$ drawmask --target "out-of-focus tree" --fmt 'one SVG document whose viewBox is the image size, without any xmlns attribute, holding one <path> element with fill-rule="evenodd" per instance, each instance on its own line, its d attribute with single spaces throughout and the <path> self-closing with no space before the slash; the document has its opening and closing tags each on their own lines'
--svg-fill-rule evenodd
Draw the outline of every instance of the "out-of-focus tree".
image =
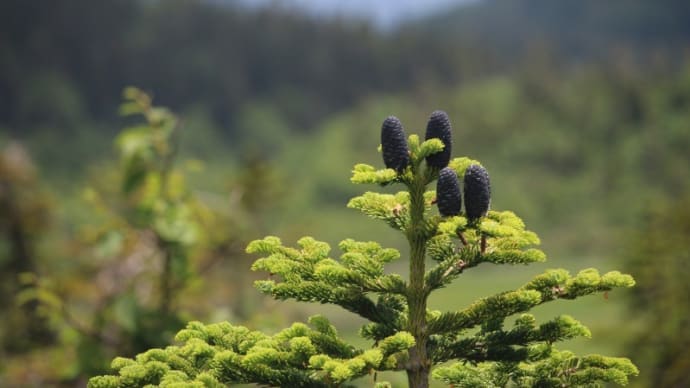
<svg viewBox="0 0 690 388">
<path fill-rule="evenodd" d="M 121 132 L 116 141 L 120 157 L 119 169 L 103 169 L 83 195 L 89 206 L 89 222 L 81 227 L 77 240 L 70 243 L 69 250 L 75 254 L 73 262 L 57 271 L 49 271 L 61 267 L 55 263 L 42 262 L 42 272 L 33 267 L 22 268 L 21 272 L 38 272 L 39 276 L 25 275 L 25 286 L 16 299 L 25 306 L 39 306 L 57 334 L 57 344 L 42 344 L 62 353 L 63 361 L 54 368 L 47 366 L 39 372 L 39 384 L 82 385 L 84 378 L 107 369 L 109 359 L 116 354 L 134 354 L 148 348 L 165 344 L 189 317 L 212 314 L 220 292 L 224 294 L 225 308 L 247 310 L 247 306 L 238 307 L 241 291 L 252 279 L 235 279 L 228 285 L 218 279 L 212 284 L 204 284 L 200 275 L 213 269 L 228 274 L 222 261 L 229 258 L 236 267 L 243 258 L 243 234 L 256 225 L 243 226 L 245 215 L 234 216 L 235 210 L 245 208 L 249 215 L 252 207 L 244 204 L 241 195 L 236 198 L 193 190 L 187 182 L 188 171 L 203 168 L 201 161 L 179 161 L 177 138 L 181 124 L 178 118 L 165 108 L 153 106 L 150 96 L 135 88 L 125 90 L 126 101 L 121 108 L 122 114 L 139 118 Z M 237 190 L 251 197 L 253 189 Z M 8 380 L 8 384 L 25 384 L 26 381 Z M 119 187 L 113 187 L 112 182 L 119 182 Z M 21 219 L 33 219 L 24 214 Z"/>
<path fill-rule="evenodd" d="M 629 353 L 639 364 L 643 372 L 640 376 L 648 387 L 686 387 L 690 385 L 690 377 L 687 372 L 690 368 L 690 306 L 687 299 L 690 294 L 690 250 L 688 243 L 690 232 L 690 197 L 652 208 L 641 222 L 637 231 L 630 236 L 625 256 L 627 268 L 637 279 L 637 286 L 631 292 L 630 307 L 634 316 L 641 318 L 643 324 L 639 333 L 631 337 Z"/>
<path fill-rule="evenodd" d="M 39 240 L 46 231 L 53 211 L 51 198 L 42 187 L 30 157 L 22 145 L 11 141 L 0 152 L 0 314 L 3 318 L 0 327 L 0 357 L 4 353 L 9 356 L 28 352 L 37 345 L 53 342 L 54 336 L 40 310 L 40 306 L 34 302 L 19 306 L 13 297 L 25 287 L 21 279 L 36 271 L 37 263 L 37 247 Z"/>
</svg>

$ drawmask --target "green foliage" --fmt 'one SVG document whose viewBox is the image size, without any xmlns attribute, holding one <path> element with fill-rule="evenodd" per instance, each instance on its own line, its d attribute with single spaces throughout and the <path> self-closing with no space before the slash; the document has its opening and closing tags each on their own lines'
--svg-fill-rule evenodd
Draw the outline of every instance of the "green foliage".
<svg viewBox="0 0 690 388">
<path fill-rule="evenodd" d="M 184 170 L 178 164 L 175 138 L 179 121 L 168 109 L 153 106 L 150 96 L 135 88 L 127 88 L 124 93 L 125 102 L 120 111 L 127 116 L 135 116 L 135 123 L 121 132 L 115 141 L 120 157 L 120 169 L 106 174 L 106 178 L 116 177 L 120 187 L 110 191 L 109 186 L 99 187 L 97 182 L 84 190 L 84 199 L 90 206 L 89 223 L 82 226 L 80 240 L 71 242 L 80 256 L 88 256 L 82 272 L 61 270 L 53 272 L 31 269 L 41 275 L 25 276 L 25 287 L 17 294 L 16 303 L 28 306 L 37 305 L 50 323 L 50 329 L 56 333 L 55 350 L 70 351 L 64 359 L 72 361 L 71 368 L 58 371 L 55 378 L 67 380 L 103 372 L 114 355 L 123 354 L 128 355 L 168 343 L 187 320 L 185 308 L 180 308 L 180 292 L 187 289 L 197 275 L 198 261 L 217 244 L 228 243 L 229 237 L 200 231 L 220 229 L 223 220 L 193 193 L 186 182 Z M 65 263 L 55 263 L 55 268 L 64 268 Z M 78 260 L 64 261 L 76 266 Z"/>
<path fill-rule="evenodd" d="M 65 192 L 52 185 L 56 197 L 49 196 L 22 146 L 17 142 L 10 142 L 0 153 L 0 264 L 0 314 L 4 319 L 0 327 L 0 386 L 51 385 L 69 386 L 80 385 L 87 377 L 108 371 L 110 361 L 115 355 L 130 356 L 150 348 L 167 344 L 191 317 L 248 318 L 256 308 L 255 299 L 242 293 L 254 279 L 235 270 L 239 263 L 249 263 L 244 251 L 244 233 L 255 234 L 281 200 L 272 166 L 264 160 L 250 159 L 235 179 L 229 180 L 223 172 L 212 187 L 198 186 L 199 170 L 206 168 L 200 160 L 184 158 L 188 128 L 168 109 L 154 106 L 150 97 L 137 88 L 127 88 L 122 111 L 128 126 L 121 131 L 115 143 L 120 163 L 112 163 L 105 154 L 97 164 L 83 159 L 81 166 L 88 169 L 88 180 Z M 229 190 L 231 195 L 217 193 L 220 189 Z"/>
<path fill-rule="evenodd" d="M 174 296 L 175 288 L 183 288 L 188 277 L 189 257 L 189 248 L 197 243 L 200 227 L 197 213 L 205 209 L 199 209 L 199 203 L 191 197 L 182 174 L 174 169 L 174 161 L 176 152 L 175 131 L 178 119 L 165 108 L 152 106 L 150 97 L 138 89 L 131 87 L 124 90 L 125 103 L 121 105 L 120 111 L 124 116 L 141 115 L 146 120 L 144 124 L 127 128 L 117 137 L 116 142 L 123 170 L 122 189 L 133 211 L 131 222 L 135 228 L 149 229 L 154 233 L 156 241 L 164 255 L 160 306 L 162 311 L 167 311 Z"/>
<path fill-rule="evenodd" d="M 591 335 L 587 328 L 570 316 L 561 316 L 539 325 L 533 316 L 523 313 L 512 327 L 504 328 L 504 321 L 511 316 L 558 299 L 573 299 L 591 294 L 634 285 L 633 277 L 614 271 L 601 275 L 594 269 L 586 269 L 573 276 L 564 270 L 549 270 L 518 288 L 481 299 L 463 309 L 446 312 L 428 310 L 425 303 L 432 292 L 456 279 L 467 270 L 482 263 L 507 264 L 525 264 L 545 260 L 545 255 L 535 247 L 540 241 L 513 212 L 491 211 L 472 222 L 467 222 L 467 213 L 443 218 L 434 208 L 435 192 L 426 188 L 438 178 L 439 168 L 425 163 L 429 156 L 441 152 L 445 146 L 439 139 L 432 139 L 421 143 L 415 134 L 408 138 L 409 162 L 398 171 L 361 164 L 354 166 L 353 183 L 402 184 L 406 190 L 396 194 L 367 193 L 351 200 L 348 206 L 385 222 L 402 233 L 409 241 L 409 279 L 385 271 L 385 265 L 402 257 L 397 250 L 384 248 L 376 242 L 359 242 L 348 238 L 338 245 L 342 253 L 338 259 L 331 257 L 329 244 L 308 237 L 300 238 L 295 248 L 283 245 L 279 238 L 270 236 L 250 243 L 246 252 L 261 255 L 251 269 L 268 273 L 269 278 L 254 283 L 259 290 L 277 299 L 337 305 L 368 320 L 360 329 L 360 336 L 373 341 L 371 350 L 356 349 L 337 338 L 335 329 L 322 317 L 312 319 L 316 331 L 298 323 L 272 337 L 225 323 L 205 326 L 194 322 L 176 336 L 181 345 L 151 350 L 132 359 L 116 359 L 112 365 L 119 375 L 92 378 L 90 387 L 114 387 L 149 384 L 165 386 L 177 381 L 217 384 L 254 383 L 273 386 L 341 386 L 358 377 L 381 371 L 406 371 L 410 387 L 427 387 L 432 367 L 450 361 L 456 363 L 436 368 L 433 376 L 454 386 L 594 386 L 602 382 L 613 382 L 623 385 L 638 371 L 629 360 L 593 355 L 578 357 L 569 352 L 560 352 L 552 346 L 556 342 Z M 474 161 L 459 157 L 450 163 L 450 169 L 460 176 Z M 427 257 L 433 259 L 432 268 L 425 270 Z"/>
<path fill-rule="evenodd" d="M 116 387 L 149 384 L 163 387 L 192 386 L 214 387 L 240 383 L 254 383 L 273 386 L 328 387 L 368 374 L 372 370 L 394 369 L 405 351 L 415 342 L 408 333 L 401 332 L 380 341 L 377 346 L 365 351 L 356 349 L 339 338 L 336 330 L 325 317 L 314 316 L 309 319 L 311 326 L 298 323 L 271 336 L 239 326 L 233 326 L 227 322 L 203 326 L 200 322 L 190 322 L 186 328 L 177 334 L 176 340 L 184 344 L 163 349 L 153 349 L 139 355 L 134 359 L 116 358 L 111 365 L 120 375 L 91 378 L 89 387 Z"/>
<path fill-rule="evenodd" d="M 532 281 L 515 291 L 507 292 L 478 301 L 462 311 L 442 314 L 429 321 L 429 332 L 434 333 L 443 333 L 469 329 L 484 322 L 506 317 L 519 312 L 526 311 L 540 304 L 559 299 L 573 299 L 597 292 L 608 291 L 616 287 L 631 287 L 635 283 L 629 275 L 623 275 L 617 272 L 610 272 L 603 276 L 599 276 L 596 270 L 589 269 L 580 272 L 577 276 L 571 277 L 564 271 L 550 271 L 537 277 Z M 497 310 L 504 310 L 503 315 L 497 314 Z"/>
<path fill-rule="evenodd" d="M 459 363 L 446 367 L 435 369 L 434 376 L 454 387 L 504 387 L 508 377 L 516 387 L 551 387 L 555 388 L 568 387 L 604 387 L 604 383 L 610 382 L 625 386 L 628 382 L 628 376 L 637 374 L 638 370 L 628 359 L 590 355 L 579 357 L 570 352 L 536 347 L 528 350 L 530 362 L 496 364 L 492 363 L 480 363 L 475 366 Z"/>
<path fill-rule="evenodd" d="M 295 299 L 301 301 L 307 301 L 336 304 L 375 322 L 384 322 L 391 317 L 378 314 L 373 301 L 366 297 L 364 293 L 381 293 L 404 294 L 406 284 L 398 274 L 384 274 L 384 264 L 399 258 L 400 253 L 393 249 L 384 249 L 374 242 L 357 242 L 353 240 L 343 240 L 339 246 L 343 253 L 339 262 L 327 257 L 330 249 L 328 244 L 316 241 L 308 237 L 298 240 L 300 250 L 283 247 L 276 237 L 269 237 L 263 240 L 254 241 L 248 246 L 247 251 L 268 256 L 255 262 L 251 269 L 265 271 L 280 276 L 282 281 L 268 280 L 256 281 L 256 287 L 261 291 L 271 295 L 278 299 Z"/>
<path fill-rule="evenodd" d="M 16 303 L 16 296 L 21 295 L 31 288 L 31 275 L 37 268 L 39 243 L 45 236 L 54 215 L 54 202 L 42 186 L 35 168 L 25 148 L 17 142 L 11 142 L 0 148 L 0 311 L 4 324 L 0 326 L 0 353 L 5 351 L 11 354 L 19 354 L 26 353 L 43 342 L 50 343 L 55 340 L 55 334 L 50 328 L 49 323 L 39 304 L 34 302 Z"/>
<path fill-rule="evenodd" d="M 690 334 L 687 329 L 687 323 L 690 319 L 690 309 L 687 296 L 690 295 L 690 250 L 688 250 L 688 236 L 690 232 L 690 198 L 684 197 L 655 204 L 627 237 L 627 246 L 624 256 L 627 269 L 636 276 L 638 285 L 634 288 L 629 301 L 630 319 L 636 319 L 639 324 L 638 328 L 630 333 L 628 344 L 628 353 L 633 355 L 644 372 L 641 376 L 642 382 L 648 386 L 687 386 L 690 382 L 687 371 L 690 366 L 690 357 L 687 350 L 690 345 Z"/>
</svg>

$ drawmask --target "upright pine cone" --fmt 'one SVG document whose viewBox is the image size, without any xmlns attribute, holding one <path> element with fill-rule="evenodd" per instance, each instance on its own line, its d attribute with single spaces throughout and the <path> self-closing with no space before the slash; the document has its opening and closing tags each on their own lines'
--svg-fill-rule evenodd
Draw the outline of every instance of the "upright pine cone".
<svg viewBox="0 0 690 388">
<path fill-rule="evenodd" d="M 466 213 L 469 220 L 475 220 L 485 215 L 489 209 L 490 201 L 490 185 L 489 176 L 486 170 L 482 166 L 474 164 L 468 167 L 465 172 L 464 179 L 464 192 Z"/>
<path fill-rule="evenodd" d="M 448 167 L 446 167 L 439 171 L 439 177 L 437 183 L 437 204 L 439 211 L 442 216 L 454 216 L 461 213 L 462 200 L 459 183 L 456 172 Z"/>
<path fill-rule="evenodd" d="M 428 140 L 434 138 L 440 139 L 444 145 L 444 149 L 440 152 L 427 156 L 426 160 L 428 165 L 436 168 L 441 169 L 447 166 L 450 160 L 451 154 L 451 124 L 448 115 L 443 111 L 437 110 L 432 113 L 428 121 L 425 139 Z"/>
<path fill-rule="evenodd" d="M 409 163 L 410 159 L 408 147 L 405 134 L 400 120 L 394 116 L 390 116 L 383 121 L 381 132 L 381 139 L 383 158 L 385 166 L 395 170 L 400 174 Z"/>
</svg>

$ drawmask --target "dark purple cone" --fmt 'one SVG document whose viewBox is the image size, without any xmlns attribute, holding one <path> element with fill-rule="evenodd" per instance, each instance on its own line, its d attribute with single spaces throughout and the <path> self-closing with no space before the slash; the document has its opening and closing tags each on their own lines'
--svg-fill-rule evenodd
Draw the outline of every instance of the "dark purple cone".
<svg viewBox="0 0 690 388">
<path fill-rule="evenodd" d="M 444 149 L 440 152 L 427 156 L 426 159 L 428 165 L 440 169 L 446 167 L 450 161 L 451 153 L 451 124 L 448 115 L 443 111 L 437 110 L 432 113 L 428 121 L 425 140 L 428 140 L 434 138 L 440 139 L 444 145 Z"/>
<path fill-rule="evenodd" d="M 466 214 L 469 220 L 475 220 L 485 215 L 489 209 L 490 201 L 490 185 L 489 176 L 486 170 L 482 166 L 474 164 L 468 167 L 465 172 L 464 179 L 464 193 Z"/>
<path fill-rule="evenodd" d="M 445 217 L 458 215 L 461 212 L 462 200 L 459 183 L 456 172 L 450 168 L 446 167 L 439 171 L 439 177 L 437 183 L 437 204 L 440 214 Z"/>
<path fill-rule="evenodd" d="M 381 139 L 383 158 L 385 166 L 395 170 L 400 174 L 409 163 L 409 152 L 405 134 L 401 122 L 394 116 L 390 116 L 383 121 L 381 132 Z"/>
</svg>

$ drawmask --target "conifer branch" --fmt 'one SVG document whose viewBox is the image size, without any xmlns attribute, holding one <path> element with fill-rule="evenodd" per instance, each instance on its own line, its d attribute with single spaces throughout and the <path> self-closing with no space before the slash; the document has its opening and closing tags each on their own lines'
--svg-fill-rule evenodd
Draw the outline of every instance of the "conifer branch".
<svg viewBox="0 0 690 388">
<path fill-rule="evenodd" d="M 509 382 L 513 385 L 524 387 L 564 387 L 601 386 L 597 382 L 610 382 L 622 385 L 627 385 L 629 376 L 637 375 L 639 371 L 628 359 L 593 355 L 589 355 L 578 357 L 571 352 L 552 349 L 540 360 L 535 362 L 503 363 L 485 362 L 474 365 L 462 363 L 458 363 L 438 368 L 434 372 L 435 378 L 455 387 L 505 387 Z"/>
<path fill-rule="evenodd" d="M 399 258 L 399 251 L 381 248 L 379 244 L 372 242 L 357 242 L 353 240 L 345 240 L 340 243 L 340 249 L 344 252 L 339 262 L 328 257 L 330 247 L 325 243 L 309 238 L 298 240 L 301 250 L 283 247 L 279 239 L 272 237 L 268 237 L 263 240 L 257 240 L 248 246 L 247 251 L 251 253 L 261 253 L 267 256 L 256 261 L 251 269 L 266 271 L 274 275 L 280 275 L 281 280 L 262 280 L 254 283 L 259 290 L 281 300 L 288 299 L 303 301 L 335 304 L 374 322 L 380 323 L 389 320 L 392 316 L 381 311 L 373 301 L 364 294 L 369 293 L 378 293 L 405 294 L 407 286 L 398 274 L 383 274 L 384 264 Z"/>
<path fill-rule="evenodd" d="M 481 299 L 464 310 L 457 312 L 446 312 L 437 317 L 433 318 L 429 323 L 429 334 L 440 334 L 458 331 L 471 328 L 499 317 L 506 317 L 519 312 L 524 312 L 541 303 L 541 294 L 532 290 L 506 292 L 501 294 Z"/>
<path fill-rule="evenodd" d="M 297 323 L 271 337 L 259 332 L 249 330 L 241 326 L 233 326 L 227 323 L 204 325 L 198 322 L 192 322 L 175 337 L 184 345 L 162 349 L 153 349 L 139 355 L 134 359 L 116 358 L 111 365 L 118 375 L 92 378 L 89 387 L 110 387 L 178 384 L 182 385 L 223 386 L 230 384 L 255 383 L 271 386 L 329 387 L 339 386 L 344 381 L 368 374 L 370 370 L 393 370 L 399 368 L 404 357 L 404 351 L 414 344 L 413 338 L 406 332 L 399 332 L 382 340 L 372 349 L 365 351 L 355 349 L 338 338 L 334 327 L 323 317 L 317 316 L 310 319 L 313 329 L 301 323 Z"/>
<path fill-rule="evenodd" d="M 365 214 L 373 218 L 382 220 L 392 227 L 399 230 L 404 231 L 409 225 L 409 192 L 401 192 L 393 195 L 368 192 L 363 195 L 354 198 L 348 203 L 348 207 L 360 210 Z"/>
<path fill-rule="evenodd" d="M 386 185 L 396 181 L 398 178 L 397 172 L 393 169 L 376 170 L 373 166 L 363 164 L 359 164 L 354 167 L 351 182 L 357 184 L 377 184 Z"/>
<path fill-rule="evenodd" d="M 469 361 L 475 363 L 489 361 L 506 362 L 527 361 L 529 356 L 533 356 L 530 360 L 535 361 L 534 356 L 529 347 L 540 343 L 549 345 L 553 343 L 579 337 L 590 337 L 591 333 L 584 325 L 569 316 L 561 316 L 549 322 L 536 326 L 534 316 L 524 313 L 517 321 L 513 329 L 506 331 L 500 329 L 486 332 L 482 331 L 471 337 L 456 337 L 436 336 L 432 343 L 432 356 L 436 362 L 443 362 L 453 359 Z"/>
<path fill-rule="evenodd" d="M 519 289 L 479 300 L 464 310 L 457 312 L 448 312 L 434 318 L 429 324 L 429 331 L 433 334 L 455 332 L 474 327 L 484 322 L 506 317 L 516 313 L 523 312 L 543 303 L 558 299 L 571 299 L 599 292 L 605 292 L 617 287 L 630 287 L 634 286 L 634 281 L 630 275 L 624 275 L 617 271 L 612 271 L 602 276 L 594 269 L 585 269 L 572 278 L 566 270 L 550 270 L 532 280 Z"/>
</svg>

